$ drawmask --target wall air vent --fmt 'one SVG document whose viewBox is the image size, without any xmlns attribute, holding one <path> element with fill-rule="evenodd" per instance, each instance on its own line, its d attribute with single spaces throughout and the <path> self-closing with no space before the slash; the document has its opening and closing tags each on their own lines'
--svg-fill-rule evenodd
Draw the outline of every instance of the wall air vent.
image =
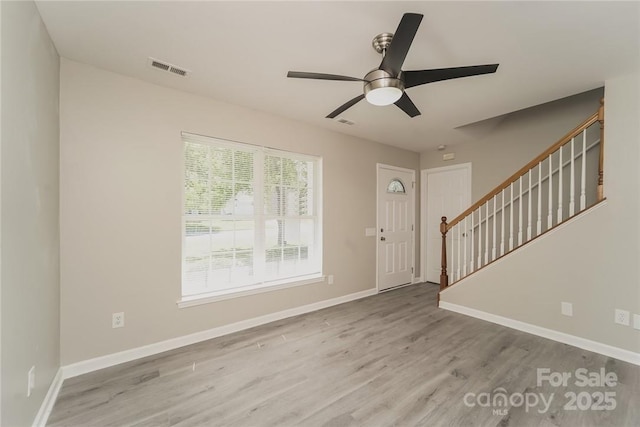
<svg viewBox="0 0 640 427">
<path fill-rule="evenodd" d="M 185 77 L 191 72 L 187 70 L 164 61 L 161 61 L 150 57 L 148 62 L 151 67 L 167 72 L 175 74 L 180 76 Z"/>
<path fill-rule="evenodd" d="M 337 119 L 338 122 L 342 124 L 350 125 L 350 126 L 355 124 L 356 123 L 352 121 L 344 118 L 342 117 L 341 117 Z"/>
</svg>

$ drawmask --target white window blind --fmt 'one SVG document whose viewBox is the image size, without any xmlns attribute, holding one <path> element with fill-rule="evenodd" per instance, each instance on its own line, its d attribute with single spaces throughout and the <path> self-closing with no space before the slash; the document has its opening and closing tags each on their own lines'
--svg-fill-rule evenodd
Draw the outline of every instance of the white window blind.
<svg viewBox="0 0 640 427">
<path fill-rule="evenodd" d="M 319 212 L 320 182 L 320 158 L 183 133 L 184 153 L 183 257 L 182 297 L 241 291 L 251 288 L 271 286 L 321 273 L 321 224 Z"/>
</svg>

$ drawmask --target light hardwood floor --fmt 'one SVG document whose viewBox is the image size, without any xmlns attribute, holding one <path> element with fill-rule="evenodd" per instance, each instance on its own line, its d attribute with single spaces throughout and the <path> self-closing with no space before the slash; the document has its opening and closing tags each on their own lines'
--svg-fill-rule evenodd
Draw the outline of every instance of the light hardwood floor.
<svg viewBox="0 0 640 427">
<path fill-rule="evenodd" d="M 436 308 L 437 285 L 420 284 L 269 324 L 74 378 L 65 381 L 49 420 L 50 426 L 350 426 L 640 426 L 640 367 L 563 344 Z M 581 367 L 594 374 L 602 368 L 617 375 L 618 383 L 613 387 L 579 387 L 575 385 L 575 371 Z M 569 392 L 582 393 L 582 408 L 590 400 L 599 400 L 599 392 L 613 392 L 614 410 L 566 409 Z M 567 387 L 536 386 L 537 368 L 548 368 L 553 372 L 571 372 Z M 483 407 L 486 397 L 500 392 L 501 387 L 514 404 L 509 407 Z M 533 395 L 552 401 L 546 412 L 541 401 L 534 407 L 519 406 L 519 395 L 513 393 L 519 393 L 534 402 Z M 498 415 L 493 409 L 507 411 Z"/>
</svg>

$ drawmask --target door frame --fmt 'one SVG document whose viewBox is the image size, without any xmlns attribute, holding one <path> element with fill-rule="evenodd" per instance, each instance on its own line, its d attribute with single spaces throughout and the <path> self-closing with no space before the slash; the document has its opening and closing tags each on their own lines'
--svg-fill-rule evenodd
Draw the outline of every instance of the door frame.
<svg viewBox="0 0 640 427">
<path fill-rule="evenodd" d="M 429 175 L 460 169 L 464 169 L 468 171 L 468 179 L 467 183 L 468 197 L 467 205 L 471 207 L 472 191 L 472 163 L 468 162 L 447 166 L 424 169 L 421 170 L 420 212 L 420 227 L 421 231 L 420 242 L 420 272 L 422 281 L 426 281 L 427 249 L 428 234 L 427 225 L 427 202 L 428 194 L 427 192 Z"/>
<path fill-rule="evenodd" d="M 415 225 L 416 197 L 416 170 L 380 163 L 376 163 L 376 180 L 375 184 L 376 198 L 376 238 L 375 255 L 376 261 L 375 265 L 376 273 L 376 293 L 380 293 L 381 291 L 379 287 L 379 249 L 380 235 L 379 210 L 380 204 L 379 191 L 380 169 L 396 170 L 401 172 L 410 173 L 412 178 L 410 193 L 410 199 L 413 206 L 410 216 L 413 230 L 411 235 L 412 255 L 411 259 L 412 277 L 411 284 L 416 283 L 415 278 L 416 238 L 416 232 L 417 228 Z M 386 288 L 383 292 L 388 290 Z"/>
</svg>

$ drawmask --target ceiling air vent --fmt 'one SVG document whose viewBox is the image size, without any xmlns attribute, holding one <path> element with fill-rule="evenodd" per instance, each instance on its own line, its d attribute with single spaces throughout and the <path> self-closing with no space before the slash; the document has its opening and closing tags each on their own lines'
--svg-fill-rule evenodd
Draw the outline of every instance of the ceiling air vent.
<svg viewBox="0 0 640 427">
<path fill-rule="evenodd" d="M 352 121 L 341 117 L 337 119 L 338 122 L 343 124 L 350 125 L 350 126 L 355 124 L 356 123 Z"/>
<path fill-rule="evenodd" d="M 169 69 L 169 71 L 175 74 L 177 74 L 181 76 L 186 76 L 188 72 L 185 70 L 171 66 Z"/>
<path fill-rule="evenodd" d="M 154 68 L 171 73 L 184 77 L 188 75 L 190 71 L 176 66 L 167 62 L 158 60 L 153 58 L 149 57 L 149 65 Z"/>
</svg>

